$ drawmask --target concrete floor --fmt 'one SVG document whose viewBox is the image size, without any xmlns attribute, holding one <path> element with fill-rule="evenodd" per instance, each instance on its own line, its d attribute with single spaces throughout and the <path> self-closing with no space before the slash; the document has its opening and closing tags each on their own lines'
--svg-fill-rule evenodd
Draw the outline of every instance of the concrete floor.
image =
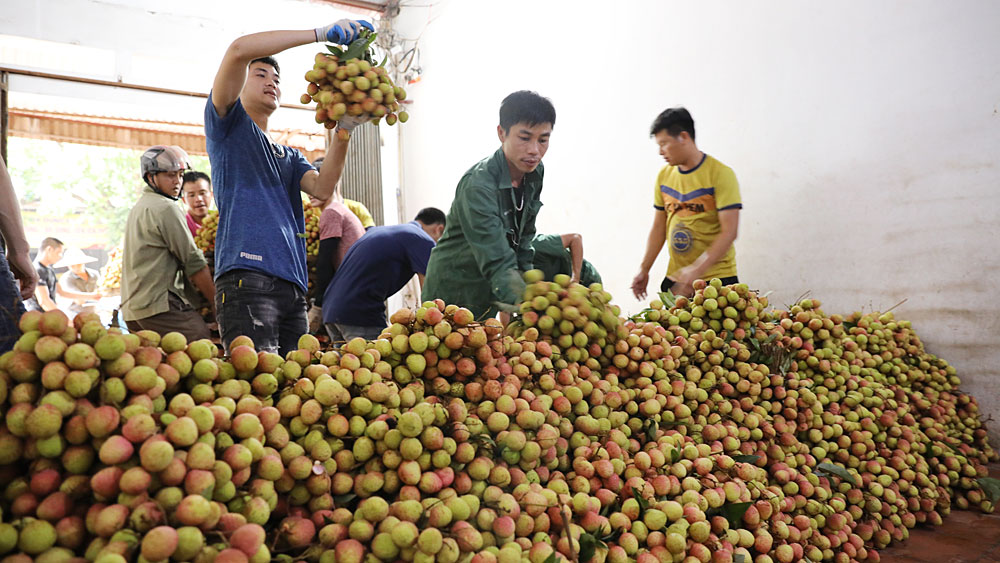
<svg viewBox="0 0 1000 563">
<path fill-rule="evenodd" d="M 909 539 L 901 545 L 895 546 L 880 552 L 882 563 L 1000 563 L 1000 513 L 988 515 L 972 511 L 952 509 L 951 513 L 945 518 L 942 526 L 932 527 L 919 527 L 910 531 Z M 993 465 L 990 469 L 991 477 L 1000 478 L 1000 465 Z"/>
<path fill-rule="evenodd" d="M 918 528 L 910 531 L 909 539 L 901 545 L 895 546 L 880 552 L 882 563 L 1000 563 L 1000 514 L 985 515 L 980 513 L 953 509 L 949 516 L 945 518 L 942 526 L 927 528 Z"/>
</svg>

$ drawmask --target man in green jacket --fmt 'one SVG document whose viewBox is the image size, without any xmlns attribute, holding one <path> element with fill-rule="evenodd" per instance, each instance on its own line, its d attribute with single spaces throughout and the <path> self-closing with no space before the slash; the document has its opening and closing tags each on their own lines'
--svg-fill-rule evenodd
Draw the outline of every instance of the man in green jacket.
<svg viewBox="0 0 1000 563">
<path fill-rule="evenodd" d="M 424 300 L 440 299 L 470 309 L 477 319 L 493 318 L 506 305 L 517 305 L 525 287 L 520 273 L 533 268 L 532 240 L 535 234 L 535 221 L 541 205 L 540 197 L 543 175 L 542 159 L 547 150 L 550 136 L 555 122 L 555 109 L 550 101 L 534 92 L 518 91 L 507 96 L 501 103 L 497 133 L 502 146 L 493 155 L 481 161 L 468 170 L 458 184 L 444 234 L 431 254 L 422 295 Z"/>
<path fill-rule="evenodd" d="M 603 282 L 600 275 L 592 264 L 584 258 L 582 235 L 575 233 L 565 234 L 536 234 L 533 240 L 534 258 L 534 267 L 544 272 L 544 279 L 552 281 L 557 274 L 565 274 L 571 276 L 571 281 L 580 283 L 585 286 Z"/>
</svg>

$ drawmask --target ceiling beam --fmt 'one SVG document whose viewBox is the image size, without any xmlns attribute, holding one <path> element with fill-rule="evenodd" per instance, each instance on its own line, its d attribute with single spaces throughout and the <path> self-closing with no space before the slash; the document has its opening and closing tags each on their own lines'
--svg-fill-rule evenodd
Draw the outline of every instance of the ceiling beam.
<svg viewBox="0 0 1000 563">
<path fill-rule="evenodd" d="M 81 76 L 53 73 L 8 66 L 0 64 L 0 72 L 5 76 L 9 74 L 64 81 L 126 89 L 152 92 L 179 96 L 194 97 L 208 99 L 208 93 L 182 90 L 98 79 Z M 314 110 L 311 107 L 299 104 L 281 103 L 281 107 L 303 110 Z"/>
<path fill-rule="evenodd" d="M 357 0 L 313 0 L 322 3 L 343 6 L 372 11 L 380 13 L 384 13 L 387 8 L 387 3 L 382 3 L 377 1 Z"/>
</svg>

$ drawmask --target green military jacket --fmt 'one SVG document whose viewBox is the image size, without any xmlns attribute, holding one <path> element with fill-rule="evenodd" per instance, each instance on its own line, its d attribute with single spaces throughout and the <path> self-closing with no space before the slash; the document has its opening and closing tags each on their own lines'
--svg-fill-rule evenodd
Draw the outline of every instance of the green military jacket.
<svg viewBox="0 0 1000 563">
<path fill-rule="evenodd" d="M 520 302 L 524 287 L 520 273 L 533 268 L 532 240 L 535 233 L 535 220 L 542 204 L 539 199 L 542 188 L 543 168 L 541 164 L 523 179 L 524 194 L 523 203 L 519 209 L 504 152 L 500 148 L 491 156 L 481 161 L 468 170 L 458 184 L 443 235 L 431 253 L 422 294 L 424 300 L 439 299 L 470 309 L 478 320 L 493 317 L 499 311 L 497 304 L 515 304 Z"/>
<path fill-rule="evenodd" d="M 563 244 L 561 234 L 538 234 L 533 238 L 534 260 L 534 267 L 543 271 L 546 280 L 550 281 L 558 274 L 572 275 L 572 260 L 570 252 Z M 584 258 L 582 266 L 580 283 L 585 286 L 595 283 L 601 283 L 602 279 L 594 266 Z"/>
<path fill-rule="evenodd" d="M 203 269 L 207 263 L 202 253 L 195 244 L 180 207 L 172 200 L 157 194 L 147 186 L 130 212 L 127 221 L 123 254 L 121 289 L 121 312 L 124 320 L 129 321 L 144 319 L 169 310 L 168 293 L 173 293 L 185 301 L 188 293 L 187 278 Z"/>
</svg>

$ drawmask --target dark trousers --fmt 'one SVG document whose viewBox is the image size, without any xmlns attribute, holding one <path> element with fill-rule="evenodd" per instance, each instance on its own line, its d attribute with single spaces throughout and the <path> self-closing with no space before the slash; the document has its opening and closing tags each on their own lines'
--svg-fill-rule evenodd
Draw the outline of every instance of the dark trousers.
<svg viewBox="0 0 1000 563">
<path fill-rule="evenodd" d="M 19 319 L 25 313 L 25 307 L 22 301 L 17 283 L 14 279 L 10 269 L 5 255 L 0 252 L 0 353 L 11 350 L 21 335 L 18 328 Z"/>
<path fill-rule="evenodd" d="M 252 339 L 257 351 L 277 352 L 284 357 L 289 351 L 297 349 L 299 337 L 308 332 L 306 295 L 299 286 L 286 280 L 260 272 L 241 269 L 227 272 L 216 278 L 216 296 L 217 318 L 222 341 L 228 353 L 231 342 L 239 335 L 245 335 Z"/>
<path fill-rule="evenodd" d="M 665 292 L 669 291 L 675 282 L 675 281 L 665 277 L 660 287 L 660 292 Z M 721 278 L 722 285 L 727 286 L 740 283 L 737 276 L 730 276 L 732 277 Z"/>
<path fill-rule="evenodd" d="M 170 332 L 177 332 L 183 334 L 189 342 L 202 339 L 207 339 L 211 337 L 211 333 L 202 316 L 173 293 L 168 293 L 169 311 L 141 319 L 126 321 L 126 325 L 130 332 L 137 332 L 141 330 L 152 330 L 162 336 Z"/>
</svg>

